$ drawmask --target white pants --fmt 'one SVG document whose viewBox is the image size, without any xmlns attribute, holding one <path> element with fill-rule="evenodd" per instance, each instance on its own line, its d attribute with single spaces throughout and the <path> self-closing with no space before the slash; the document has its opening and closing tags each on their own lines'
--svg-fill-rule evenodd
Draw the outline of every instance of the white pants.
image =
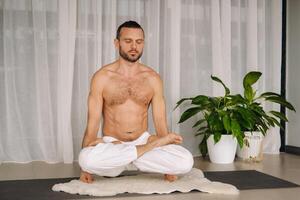
<svg viewBox="0 0 300 200">
<path fill-rule="evenodd" d="M 82 170 L 92 174 L 95 174 L 101 176 L 110 176 L 112 177 L 117 176 L 127 169 L 129 165 L 133 164 L 138 169 L 145 172 L 153 172 L 165 174 L 185 174 L 191 170 L 194 162 L 193 157 L 189 151 L 180 145 L 171 144 L 156 148 L 143 154 L 138 159 L 136 145 L 141 145 L 146 144 L 148 139 L 151 135 L 147 132 L 145 132 L 136 140 L 129 142 L 123 142 L 120 144 L 113 144 L 112 142 L 118 139 L 108 136 L 103 136 L 104 143 L 100 143 L 95 146 L 83 148 L 79 155 L 79 164 Z"/>
</svg>

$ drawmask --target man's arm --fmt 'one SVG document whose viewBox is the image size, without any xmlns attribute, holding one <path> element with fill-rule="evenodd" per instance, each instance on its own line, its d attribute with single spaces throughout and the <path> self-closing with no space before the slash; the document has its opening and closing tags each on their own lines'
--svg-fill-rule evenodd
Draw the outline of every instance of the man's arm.
<svg viewBox="0 0 300 200">
<path fill-rule="evenodd" d="M 89 91 L 88 102 L 88 115 L 87 124 L 82 144 L 82 148 L 98 143 L 102 140 L 99 137 L 97 140 L 97 133 L 99 129 L 101 116 L 102 115 L 103 97 L 102 95 L 104 80 L 102 80 L 102 76 L 100 71 L 99 71 L 94 74 L 94 75 L 91 81 L 90 92 Z M 93 179 L 92 175 L 87 172 L 83 171 L 81 171 L 80 180 L 86 183 L 92 183 Z"/>
<path fill-rule="evenodd" d="M 100 70 L 96 72 L 91 81 L 90 92 L 89 91 L 88 102 L 88 115 L 87 124 L 82 144 L 82 148 L 86 147 L 93 143 L 93 142 L 97 140 L 97 133 L 99 129 L 101 116 L 102 114 L 103 98 L 102 94 L 104 82 L 103 77 Z"/>
<path fill-rule="evenodd" d="M 166 116 L 166 109 L 164 97 L 163 92 L 163 84 L 158 74 L 156 74 L 153 79 L 152 81 L 152 85 L 154 90 L 154 92 L 152 100 L 152 109 L 153 119 L 156 131 L 157 136 L 161 137 L 166 135 L 168 134 L 168 130 Z"/>
</svg>

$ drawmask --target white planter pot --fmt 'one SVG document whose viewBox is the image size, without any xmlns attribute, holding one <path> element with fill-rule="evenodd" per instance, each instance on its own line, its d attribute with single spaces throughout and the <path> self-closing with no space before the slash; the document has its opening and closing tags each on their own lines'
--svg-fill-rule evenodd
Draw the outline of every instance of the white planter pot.
<svg viewBox="0 0 300 200">
<path fill-rule="evenodd" d="M 215 144 L 214 139 L 212 134 L 208 139 L 207 142 L 208 152 L 211 162 L 221 164 L 225 164 L 232 163 L 234 160 L 236 152 L 237 146 L 237 140 L 231 135 L 222 135 L 222 136 L 219 142 Z"/>
<path fill-rule="evenodd" d="M 240 158 L 244 160 L 248 160 L 261 161 L 262 159 L 262 147 L 263 135 L 260 133 L 262 132 L 245 132 L 245 136 L 244 140 L 247 140 L 249 146 L 245 145 L 245 142 L 242 149 L 238 146 L 237 155 Z"/>
</svg>

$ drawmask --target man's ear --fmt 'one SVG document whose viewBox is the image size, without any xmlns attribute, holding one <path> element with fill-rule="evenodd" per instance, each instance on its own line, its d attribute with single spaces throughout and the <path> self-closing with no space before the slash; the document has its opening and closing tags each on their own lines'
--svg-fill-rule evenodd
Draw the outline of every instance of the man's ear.
<svg viewBox="0 0 300 200">
<path fill-rule="evenodd" d="M 119 50 L 120 41 L 118 39 L 114 39 L 114 44 L 116 49 Z"/>
</svg>

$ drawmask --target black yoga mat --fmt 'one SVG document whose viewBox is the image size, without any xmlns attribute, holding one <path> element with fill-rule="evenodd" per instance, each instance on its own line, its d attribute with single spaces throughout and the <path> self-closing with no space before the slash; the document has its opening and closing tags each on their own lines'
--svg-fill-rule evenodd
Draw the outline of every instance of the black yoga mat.
<svg viewBox="0 0 300 200">
<path fill-rule="evenodd" d="M 205 177 L 212 181 L 217 181 L 231 184 L 235 186 L 240 190 L 255 189 L 262 189 L 281 188 L 298 187 L 300 186 L 296 184 L 276 177 L 254 170 L 242 170 L 240 171 L 234 171 L 204 172 Z"/>
<path fill-rule="evenodd" d="M 57 183 L 68 182 L 73 179 L 77 179 L 78 177 L 72 178 L 45 179 L 21 180 L 0 181 L 0 200 L 12 199 L 33 200 L 53 199 L 57 200 L 62 199 L 75 199 L 96 198 L 100 197 L 95 197 L 80 195 L 75 195 L 69 194 L 62 192 L 55 192 L 51 190 L 52 186 Z M 254 170 L 245 170 L 241 171 L 228 171 L 208 172 L 204 172 L 206 178 L 212 181 L 217 181 L 231 184 L 236 186 L 239 190 L 252 189 L 257 189 L 280 188 L 295 187 L 299 187 L 299 185 L 265 174 Z M 117 196 L 122 196 L 122 194 Z"/>
</svg>

